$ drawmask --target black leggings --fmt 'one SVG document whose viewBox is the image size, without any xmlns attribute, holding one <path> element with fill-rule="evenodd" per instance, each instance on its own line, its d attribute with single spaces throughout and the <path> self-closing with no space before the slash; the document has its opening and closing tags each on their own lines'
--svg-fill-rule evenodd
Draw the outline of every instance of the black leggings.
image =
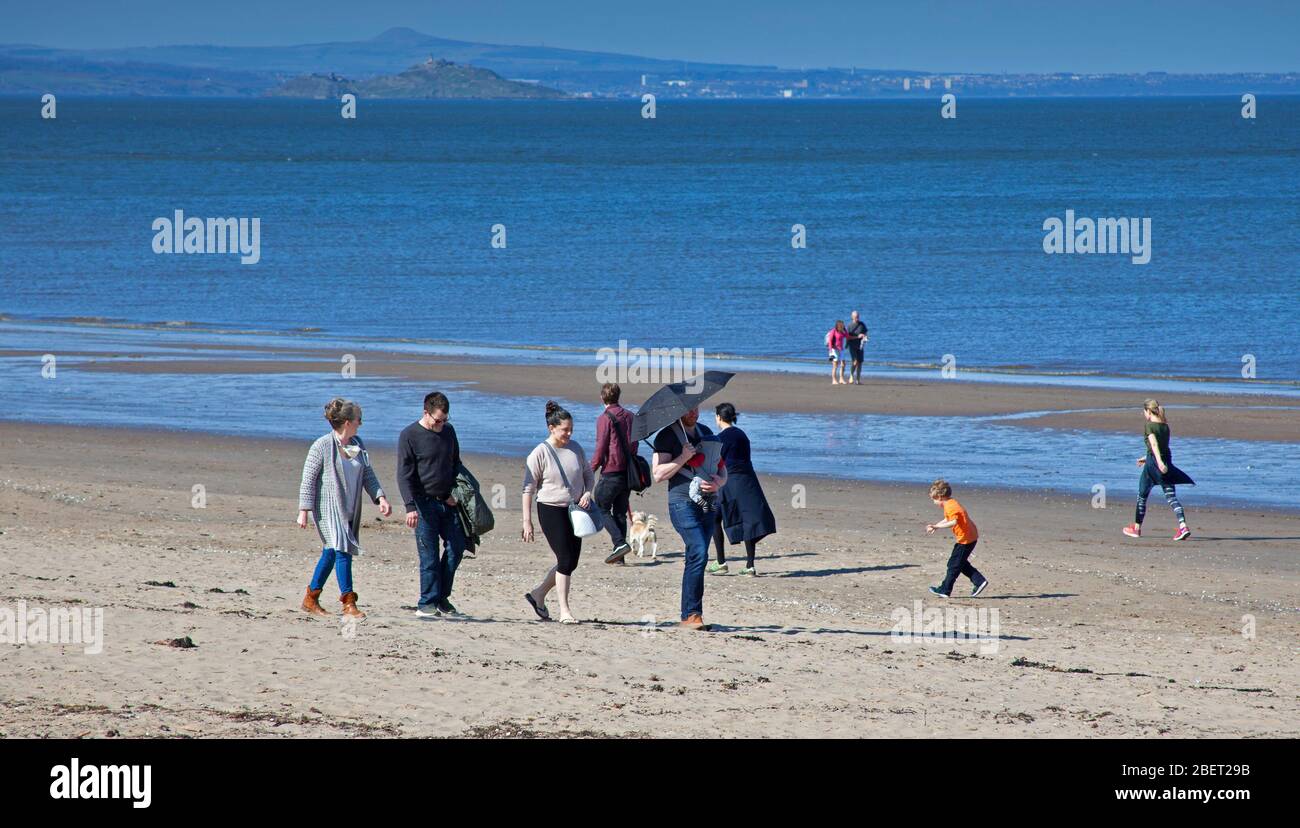
<svg viewBox="0 0 1300 828">
<path fill-rule="evenodd" d="M 1148 495 L 1155 484 L 1151 477 L 1144 473 L 1139 478 L 1139 488 L 1135 511 L 1135 523 L 1140 526 L 1144 521 L 1146 511 Z M 1174 513 L 1179 525 L 1184 525 L 1186 521 L 1184 510 L 1177 496 L 1175 486 L 1171 484 L 1162 482 L 1160 485 L 1166 499 Z M 1149 455 L 1146 462 L 1154 462 Z"/>
<path fill-rule="evenodd" d="M 721 519 L 714 521 L 714 540 L 716 551 L 716 561 L 720 564 L 725 563 L 725 556 L 724 547 L 725 539 Z M 757 541 L 753 540 L 744 540 L 747 561 L 746 568 L 753 568 Z"/>
<path fill-rule="evenodd" d="M 557 560 L 556 569 L 558 574 L 569 576 L 574 572 L 578 564 L 582 540 L 574 535 L 567 506 L 555 506 L 538 502 L 537 507 L 540 526 Z"/>
</svg>

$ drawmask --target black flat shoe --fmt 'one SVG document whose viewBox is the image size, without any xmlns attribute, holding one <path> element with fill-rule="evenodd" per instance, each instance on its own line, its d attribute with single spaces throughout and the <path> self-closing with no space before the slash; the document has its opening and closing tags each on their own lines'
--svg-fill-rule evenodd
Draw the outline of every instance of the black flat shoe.
<svg viewBox="0 0 1300 828">
<path fill-rule="evenodd" d="M 538 616 L 541 621 L 551 621 L 549 613 L 543 604 L 539 605 L 530 593 L 525 593 L 525 598 Z"/>
</svg>

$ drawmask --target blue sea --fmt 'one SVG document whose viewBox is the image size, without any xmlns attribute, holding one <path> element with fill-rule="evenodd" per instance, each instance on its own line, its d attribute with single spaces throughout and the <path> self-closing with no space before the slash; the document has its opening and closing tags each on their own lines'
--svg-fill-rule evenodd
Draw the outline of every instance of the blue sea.
<svg viewBox="0 0 1300 828">
<path fill-rule="evenodd" d="M 957 119 L 942 120 L 935 102 L 854 101 L 662 102 L 654 119 L 642 119 L 640 102 L 361 102 L 356 120 L 341 119 L 336 101 L 61 98 L 55 120 L 41 120 L 38 99 L 0 99 L 0 313 L 23 317 L 101 317 L 145 322 L 180 321 L 273 331 L 312 327 L 335 335 L 584 348 L 630 345 L 703 348 L 709 353 L 824 361 L 824 331 L 859 308 L 871 332 L 868 360 L 880 366 L 933 366 L 951 354 L 959 367 L 1045 373 L 1238 378 L 1249 354 L 1259 380 L 1300 381 L 1300 339 L 1294 306 L 1300 284 L 1300 97 L 1261 98 L 1256 120 L 1242 119 L 1236 98 L 960 100 Z M 241 266 L 237 256 L 155 254 L 151 222 L 178 210 L 192 217 L 259 217 L 261 260 Z M 1152 260 L 1137 266 L 1125 255 L 1046 255 L 1043 222 L 1068 210 L 1081 217 L 1151 218 Z M 790 246 L 794 224 L 806 227 L 807 248 Z M 505 225 L 505 249 L 490 245 L 496 224 Z"/>
<path fill-rule="evenodd" d="M 59 99 L 57 120 L 41 120 L 38 100 L 0 99 L 0 349 L 186 357 L 191 342 L 252 346 L 361 349 L 592 364 L 595 349 L 616 346 L 702 348 L 711 368 L 824 372 L 823 332 L 857 308 L 869 327 L 868 374 L 929 377 L 949 358 L 963 380 L 1078 384 L 1152 394 L 1170 390 L 1243 391 L 1295 397 L 1300 422 L 1300 331 L 1294 311 L 1300 283 L 1300 98 L 1261 98 L 1257 120 L 1244 120 L 1236 98 L 1017 100 L 961 100 L 956 120 L 942 120 L 936 102 L 663 102 L 654 120 L 640 118 L 640 102 L 361 102 L 356 121 L 340 119 L 336 102 L 154 99 Z M 922 483 L 942 470 L 953 482 L 1073 491 L 1085 496 L 1099 483 L 1129 498 L 1141 436 L 1021 427 L 1004 418 L 757 414 L 745 417 L 760 470 Z M 366 405 L 366 437 L 382 445 L 409 421 L 423 387 L 359 376 L 345 390 L 325 376 L 140 374 L 77 371 L 73 355 L 53 383 L 30 356 L 0 356 L 1 419 L 78 423 L 93 409 L 98 424 L 212 429 L 246 435 L 314 437 L 323 400 L 344 391 Z M 1293 444 L 1178 438 L 1178 460 L 1200 483 L 1193 496 L 1287 507 L 1300 468 Z M 466 450 L 522 455 L 535 442 L 540 401 L 449 386 Z M 1151 262 L 1135 266 L 1127 255 L 1047 255 L 1042 223 L 1069 210 L 1079 216 L 1151 219 Z M 153 222 L 179 210 L 187 216 L 260 219 L 260 262 L 242 266 L 237 255 L 155 254 Z M 569 400 L 582 436 L 599 413 L 585 399 Z M 215 425 L 204 414 L 237 402 L 250 416 Z M 806 227 L 807 248 L 790 246 L 794 224 Z M 492 247 L 494 225 L 505 226 L 505 248 Z"/>
</svg>

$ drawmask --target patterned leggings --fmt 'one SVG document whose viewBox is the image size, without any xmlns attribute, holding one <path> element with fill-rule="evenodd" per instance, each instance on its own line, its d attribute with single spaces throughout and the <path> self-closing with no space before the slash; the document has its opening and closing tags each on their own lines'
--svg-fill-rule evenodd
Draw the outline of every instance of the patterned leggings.
<svg viewBox="0 0 1300 828">
<path fill-rule="evenodd" d="M 1135 523 L 1141 525 L 1144 520 L 1148 495 L 1153 486 L 1153 482 L 1147 474 L 1140 475 L 1135 514 Z M 1161 483 L 1161 487 L 1167 501 L 1173 511 L 1180 526 L 1185 524 L 1185 516 L 1183 508 L 1178 498 L 1173 484 Z"/>
</svg>

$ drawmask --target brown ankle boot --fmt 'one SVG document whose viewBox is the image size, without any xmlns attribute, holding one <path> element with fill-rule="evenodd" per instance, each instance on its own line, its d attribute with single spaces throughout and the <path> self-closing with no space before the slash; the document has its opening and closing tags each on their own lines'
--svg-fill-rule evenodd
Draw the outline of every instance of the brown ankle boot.
<svg viewBox="0 0 1300 828">
<path fill-rule="evenodd" d="M 356 592 L 350 592 L 341 596 L 340 600 L 343 606 L 342 613 L 345 617 L 355 619 L 359 621 L 365 619 L 366 615 L 357 608 L 356 603 L 358 596 Z"/>
<path fill-rule="evenodd" d="M 300 609 L 304 611 L 317 616 L 329 616 L 332 615 L 319 604 L 319 599 L 322 589 L 313 590 L 308 588 Z"/>
</svg>

